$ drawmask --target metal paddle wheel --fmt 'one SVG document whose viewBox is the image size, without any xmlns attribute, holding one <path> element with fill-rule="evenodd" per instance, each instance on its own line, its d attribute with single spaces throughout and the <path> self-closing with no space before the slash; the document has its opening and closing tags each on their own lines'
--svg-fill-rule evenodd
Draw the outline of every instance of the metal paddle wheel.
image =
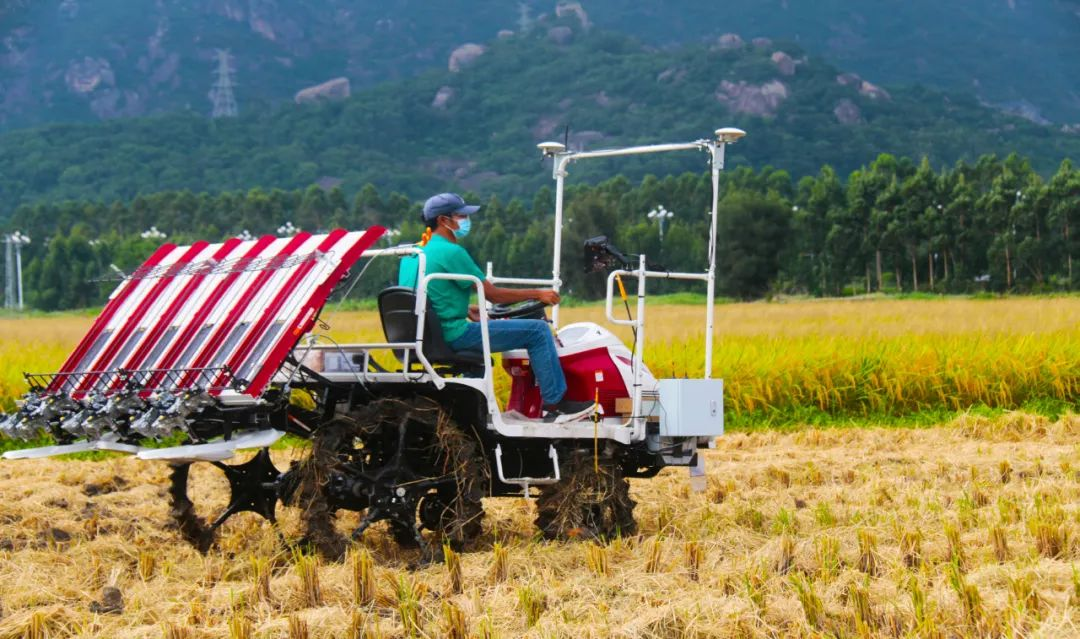
<svg viewBox="0 0 1080 639">
<path fill-rule="evenodd" d="M 409 399 L 385 398 L 371 402 L 331 421 L 313 437 L 310 454 L 290 470 L 291 477 L 284 482 L 296 487 L 283 497 L 288 504 L 303 508 L 306 539 L 327 556 L 340 556 L 348 540 L 337 532 L 334 520 L 340 510 L 360 512 L 360 521 L 351 534 L 351 540 L 358 540 L 369 527 L 385 520 L 394 539 L 403 546 L 420 548 L 425 558 L 439 555 L 421 533 L 424 529 L 460 548 L 479 535 L 483 512 L 481 502 L 488 488 L 490 477 L 474 438 L 465 433 L 435 401 L 421 396 Z"/>
<path fill-rule="evenodd" d="M 214 543 L 217 531 L 230 517 L 243 512 L 252 512 L 262 517 L 272 524 L 277 524 L 276 508 L 279 497 L 279 483 L 282 476 L 271 460 L 268 448 L 260 448 L 252 459 L 244 463 L 231 465 L 220 462 L 209 462 L 223 472 L 228 482 L 230 493 L 228 504 L 212 521 L 208 521 L 196 513 L 195 505 L 189 497 L 188 492 L 190 470 L 193 462 L 170 464 L 169 486 L 168 490 L 171 522 L 182 538 L 204 553 L 208 551 Z"/>
</svg>

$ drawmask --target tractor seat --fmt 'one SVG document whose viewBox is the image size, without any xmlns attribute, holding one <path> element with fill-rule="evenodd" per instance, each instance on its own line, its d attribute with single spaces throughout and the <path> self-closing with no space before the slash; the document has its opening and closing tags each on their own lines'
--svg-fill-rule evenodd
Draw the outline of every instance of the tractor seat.
<svg viewBox="0 0 1080 639">
<path fill-rule="evenodd" d="M 481 350 L 455 351 L 445 341 L 440 321 L 432 309 L 429 298 L 427 305 L 422 351 L 433 367 L 445 369 L 454 374 L 472 375 L 483 374 L 485 364 L 483 354 Z M 416 294 L 412 287 L 394 286 L 382 290 L 378 296 L 378 308 L 383 329 L 387 341 L 393 343 L 414 342 L 416 338 L 417 316 L 415 312 Z M 400 350 L 393 350 L 399 361 L 404 361 L 404 352 Z"/>
</svg>

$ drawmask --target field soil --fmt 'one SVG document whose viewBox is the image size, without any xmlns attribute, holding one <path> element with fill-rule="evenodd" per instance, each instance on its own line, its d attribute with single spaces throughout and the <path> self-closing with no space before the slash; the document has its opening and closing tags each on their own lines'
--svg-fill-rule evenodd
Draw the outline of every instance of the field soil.
<svg viewBox="0 0 1080 639">
<path fill-rule="evenodd" d="M 963 416 L 950 423 L 927 429 L 855 428 L 728 434 L 708 454 L 706 490 L 694 493 L 684 469 L 668 469 L 652 480 L 631 480 L 640 535 L 606 542 L 543 543 L 535 537 L 533 503 L 518 499 L 489 499 L 483 537 L 461 555 L 461 590 L 456 593 L 444 563 L 411 569 L 416 552 L 396 549 L 384 528 L 371 529 L 345 562 L 317 566 L 318 592 L 313 592 L 310 561 L 281 548 L 274 530 L 252 514 L 227 523 L 216 548 L 201 556 L 167 526 L 167 466 L 125 458 L 91 461 L 45 460 L 0 463 L 0 639 L 20 637 L 561 637 L 953 637 L 1016 636 L 1073 637 L 1080 634 L 1080 578 L 1074 565 L 1080 550 L 1080 417 L 1068 414 L 1054 421 L 1017 412 L 994 418 Z M 219 471 L 201 463 L 192 496 L 206 514 L 223 505 L 227 492 Z M 372 555 L 373 599 L 356 604 L 356 575 L 364 553 Z M 297 534 L 295 511 L 285 510 L 281 530 L 287 539 Z M 293 449 L 274 452 L 279 468 L 305 451 Z M 352 514 L 340 517 L 342 531 L 356 523 Z M 505 556 L 505 577 L 495 566 Z"/>
</svg>

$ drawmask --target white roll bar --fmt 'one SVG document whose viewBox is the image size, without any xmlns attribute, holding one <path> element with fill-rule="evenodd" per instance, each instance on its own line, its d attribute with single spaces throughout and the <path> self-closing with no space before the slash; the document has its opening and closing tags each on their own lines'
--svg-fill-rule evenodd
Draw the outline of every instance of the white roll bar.
<svg viewBox="0 0 1080 639">
<path fill-rule="evenodd" d="M 666 277 L 670 279 L 703 279 L 707 284 L 707 294 L 705 363 L 704 378 L 712 378 L 712 352 L 714 321 L 717 219 L 719 195 L 719 176 L 724 167 L 726 145 L 736 141 L 746 134 L 742 130 L 731 128 L 724 128 L 715 131 L 716 139 L 703 139 L 692 142 L 636 146 L 618 149 L 607 149 L 588 151 L 567 151 L 563 145 L 556 143 L 543 143 L 540 147 L 545 156 L 553 158 L 553 177 L 556 181 L 554 243 L 551 285 L 558 292 L 561 286 L 561 250 L 565 181 L 569 164 L 580 159 L 616 157 L 678 151 L 695 150 L 708 151 L 711 168 L 712 198 L 707 272 L 702 275 L 690 274 L 671 274 L 661 275 L 655 272 L 640 277 L 643 288 L 645 277 Z M 555 305 L 552 311 L 552 324 L 558 329 L 560 305 Z"/>
</svg>

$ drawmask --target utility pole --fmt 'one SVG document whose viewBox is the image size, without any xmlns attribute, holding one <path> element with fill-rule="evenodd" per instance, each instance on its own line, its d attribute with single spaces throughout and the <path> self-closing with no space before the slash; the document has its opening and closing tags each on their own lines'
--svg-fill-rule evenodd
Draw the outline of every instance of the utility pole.
<svg viewBox="0 0 1080 639">
<path fill-rule="evenodd" d="M 213 103 L 213 109 L 211 117 L 215 119 L 229 117 L 236 117 L 238 113 L 238 107 L 233 92 L 234 84 L 233 75 L 235 71 L 231 65 L 231 56 L 228 50 L 217 49 L 217 56 L 218 65 L 215 71 L 217 78 L 210 93 L 210 97 Z"/>
<path fill-rule="evenodd" d="M 287 221 L 282 225 L 277 228 L 277 235 L 284 237 L 290 237 L 294 236 L 302 230 L 294 225 L 291 221 Z"/>
<path fill-rule="evenodd" d="M 5 252 L 5 296 L 4 307 L 8 309 L 14 308 L 15 304 L 15 281 L 14 250 L 10 235 L 4 236 Z"/>
<path fill-rule="evenodd" d="M 670 219 L 674 217 L 674 213 L 668 210 L 662 205 L 651 210 L 647 216 L 650 219 L 657 219 L 659 223 L 659 238 L 661 243 L 663 242 L 664 232 L 664 226 L 665 220 Z"/>
<path fill-rule="evenodd" d="M 30 238 L 18 231 L 4 236 L 5 252 L 5 308 L 16 308 L 21 311 L 24 307 L 21 256 L 21 247 L 30 244 Z"/>
</svg>

